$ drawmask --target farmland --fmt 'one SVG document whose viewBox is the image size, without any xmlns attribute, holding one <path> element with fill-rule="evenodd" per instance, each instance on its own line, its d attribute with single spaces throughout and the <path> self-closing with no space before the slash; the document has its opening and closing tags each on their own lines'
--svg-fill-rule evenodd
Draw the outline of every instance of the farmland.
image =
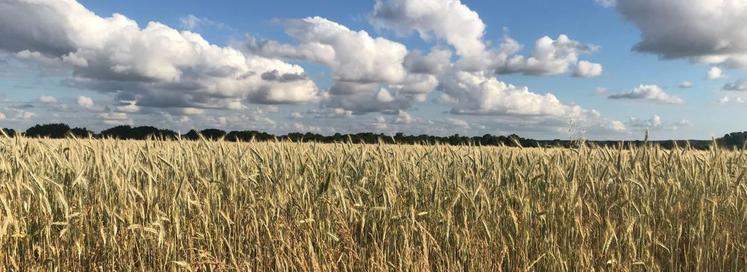
<svg viewBox="0 0 747 272">
<path fill-rule="evenodd" d="M 653 146 L 630 149 L 580 147 L 575 149 L 382 144 L 374 145 L 265 142 L 186 141 L 4 138 L 0 138 L 0 270 L 185 271 L 225 270 L 370 271 L 410 270 L 545 271 L 735 271 L 747 265 L 747 153 L 714 148 L 704 151 L 676 148 L 669 151 Z"/>
</svg>

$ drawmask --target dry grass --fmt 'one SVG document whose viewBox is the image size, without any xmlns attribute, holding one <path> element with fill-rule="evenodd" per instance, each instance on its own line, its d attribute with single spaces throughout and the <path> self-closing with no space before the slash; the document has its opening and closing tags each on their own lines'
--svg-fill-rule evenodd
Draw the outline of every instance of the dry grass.
<svg viewBox="0 0 747 272">
<path fill-rule="evenodd" d="M 410 270 L 543 271 L 732 271 L 747 268 L 747 187 L 745 180 L 747 157 L 741 152 L 714 150 L 707 152 L 645 148 L 628 151 L 608 149 L 530 149 L 474 147 L 267 143 L 185 142 L 91 140 L 42 140 L 1 138 L 0 143 L 0 257 L 4 270 L 119 271 L 229 270 L 252 271 Z"/>
</svg>

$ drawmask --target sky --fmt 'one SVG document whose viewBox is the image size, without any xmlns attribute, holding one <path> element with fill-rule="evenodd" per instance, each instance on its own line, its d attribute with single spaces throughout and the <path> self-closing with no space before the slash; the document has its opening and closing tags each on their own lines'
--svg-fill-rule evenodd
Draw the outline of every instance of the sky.
<svg viewBox="0 0 747 272">
<path fill-rule="evenodd" d="M 747 128 L 738 116 L 747 113 L 747 25 L 747 0 L 646 0 L 488 1 L 484 0 L 262 1 L 217 0 L 209 1 L 0 0 L 0 127 L 24 129 L 36 124 L 61 122 L 98 131 L 117 125 L 149 125 L 185 132 L 191 129 L 258 130 L 272 133 L 309 132 L 325 134 L 367 132 L 444 135 L 517 135 L 538 139 L 642 139 L 648 130 L 652 139 L 708 139 Z"/>
</svg>

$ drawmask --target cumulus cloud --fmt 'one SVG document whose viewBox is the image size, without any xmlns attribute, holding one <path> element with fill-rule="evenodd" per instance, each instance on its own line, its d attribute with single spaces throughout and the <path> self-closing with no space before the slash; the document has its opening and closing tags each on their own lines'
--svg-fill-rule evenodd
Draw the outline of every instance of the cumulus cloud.
<svg viewBox="0 0 747 272">
<path fill-rule="evenodd" d="M 242 102 L 265 104 L 297 103 L 315 100 L 317 93 L 316 85 L 310 80 L 280 81 L 264 80 L 261 75 L 267 72 L 276 71 L 280 74 L 302 75 L 305 71 L 300 66 L 269 58 L 243 53 L 235 49 L 211 44 L 196 33 L 176 30 L 158 22 L 151 22 L 142 28 L 134 21 L 121 14 L 115 14 L 110 17 L 100 17 L 73 0 L 11 0 L 0 3 L 0 51 L 24 55 L 38 60 L 43 58 L 56 60 L 73 70 L 73 77 L 66 81 L 69 85 L 97 90 L 133 100 L 150 102 L 148 106 L 218 108 L 237 100 Z"/>
<path fill-rule="evenodd" d="M 29 120 L 35 116 L 36 114 L 33 112 L 27 111 L 23 109 L 11 109 L 12 115 L 14 120 Z"/>
<path fill-rule="evenodd" d="M 643 128 L 652 129 L 661 128 L 663 125 L 662 118 L 658 115 L 654 115 L 649 119 L 640 119 L 636 117 L 631 117 L 628 121 L 628 125 L 635 128 Z"/>
<path fill-rule="evenodd" d="M 403 111 L 399 111 L 395 120 L 394 123 L 399 124 L 411 124 L 415 122 L 417 120 L 412 115 L 407 112 Z"/>
<path fill-rule="evenodd" d="M 39 98 L 39 102 L 46 104 L 53 104 L 58 103 L 58 99 L 52 96 L 42 96 L 40 97 Z"/>
<path fill-rule="evenodd" d="M 240 47 L 245 51 L 269 57 L 313 61 L 330 67 L 332 71 L 332 85 L 324 98 L 323 105 L 332 108 L 341 108 L 358 112 L 372 112 L 395 111 L 409 108 L 414 102 L 424 100 L 425 96 L 439 84 L 434 74 L 448 66 L 450 53 L 446 51 L 435 50 L 424 56 L 419 52 L 410 53 L 404 44 L 379 37 L 373 37 L 365 31 L 355 31 L 335 22 L 319 17 L 309 17 L 304 19 L 287 20 L 283 22 L 286 32 L 299 43 L 295 45 L 283 44 L 274 41 L 260 40 L 250 36 Z"/>
<path fill-rule="evenodd" d="M 520 73 L 530 75 L 554 75 L 566 73 L 575 66 L 577 70 L 576 76 L 592 77 L 601 74 L 602 66 L 586 61 L 579 63 L 579 55 L 590 53 L 596 50 L 595 46 L 580 43 L 563 34 L 554 39 L 546 36 L 537 40 L 530 56 L 519 55 L 523 45 L 506 36 L 498 48 L 491 48 L 484 38 L 486 26 L 477 13 L 458 0 L 428 0 L 424 1 L 404 0 L 378 0 L 370 19 L 375 26 L 393 30 L 402 35 L 415 32 L 426 41 L 436 38 L 445 41 L 454 48 L 459 59 L 447 69 L 440 69 L 438 89 L 443 92 L 439 101 L 452 107 L 451 114 L 476 115 L 532 116 L 564 118 L 586 114 L 580 107 L 563 104 L 552 94 L 537 94 L 524 87 L 519 87 L 497 80 L 496 75 L 501 74 Z M 416 67 L 425 65 L 410 65 Z"/>
<path fill-rule="evenodd" d="M 614 94 L 607 97 L 610 99 L 621 99 L 638 100 L 642 100 L 666 104 L 680 104 L 685 103 L 683 99 L 679 97 L 670 95 L 665 92 L 662 88 L 656 85 L 640 85 L 629 92 Z"/>
<path fill-rule="evenodd" d="M 720 79 L 724 77 L 723 72 L 720 68 L 716 67 L 711 67 L 707 73 L 706 76 L 707 79 L 712 80 Z"/>
<path fill-rule="evenodd" d="M 487 53 L 487 58 L 491 60 L 489 67 L 494 67 L 499 74 L 520 73 L 530 75 L 556 75 L 568 72 L 571 67 L 577 65 L 575 76 L 581 76 L 592 77 L 601 75 L 603 69 L 601 64 L 592 63 L 587 61 L 580 63 L 578 58 L 582 54 L 588 54 L 597 50 L 596 46 L 582 43 L 571 39 L 566 35 L 559 35 L 556 39 L 546 36 L 539 39 L 535 42 L 533 53 L 528 57 L 516 54 L 520 48 L 517 42 L 507 37 L 498 51 L 494 50 Z M 475 62 L 468 59 L 465 62 Z"/>
<path fill-rule="evenodd" d="M 461 57 L 460 66 L 467 70 L 478 70 L 493 69 L 498 73 L 521 73 L 529 75 L 554 75 L 566 73 L 573 65 L 577 66 L 577 76 L 585 76 L 590 77 L 599 75 L 602 69 L 601 65 L 588 62 L 580 64 L 578 59 L 579 55 L 593 52 L 597 47 L 575 41 L 564 35 L 560 35 L 556 40 L 546 36 L 535 41 L 534 50 L 531 56 L 523 56 L 518 54 L 522 47 L 518 42 L 507 36 L 498 48 L 490 48 L 488 44 L 484 39 L 485 25 L 477 13 L 458 0 L 377 0 L 371 20 L 374 25 L 383 28 L 391 29 L 402 34 L 417 32 L 424 40 L 429 40 L 434 36 L 445 41 L 455 48 L 457 55 Z"/>
<path fill-rule="evenodd" d="M 685 1 L 679 0 L 618 0 L 615 5 L 617 10 L 628 20 L 635 24 L 641 32 L 641 40 L 633 49 L 637 51 L 655 54 L 665 59 L 686 58 L 694 62 L 707 63 L 721 63 L 733 67 L 747 67 L 747 34 L 744 30 L 747 16 L 747 2 L 736 0 L 720 0 L 716 1 L 704 0 Z"/>
<path fill-rule="evenodd" d="M 374 38 L 364 31 L 353 31 L 338 23 L 319 17 L 309 17 L 304 19 L 286 20 L 283 24 L 288 34 L 300 43 L 296 46 L 286 45 L 264 42 L 251 41 L 244 46 L 251 51 L 259 52 L 265 55 L 285 58 L 309 60 L 324 64 L 332 68 L 334 80 L 365 83 L 376 82 L 396 83 L 403 80 L 407 74 L 403 65 L 404 59 L 407 54 L 407 48 L 402 44 L 382 38 Z"/>
<path fill-rule="evenodd" d="M 452 53 L 450 50 L 441 48 L 433 48 L 427 55 L 423 55 L 420 51 L 412 51 L 406 56 L 404 64 L 406 69 L 411 72 L 415 73 L 437 75 L 441 74 L 449 68 L 451 64 Z"/>
<path fill-rule="evenodd" d="M 402 34 L 415 33 L 427 41 L 439 40 L 431 50 L 409 50 L 404 44 L 353 29 L 321 17 L 313 17 L 279 21 L 292 41 L 287 43 L 249 37 L 241 43 L 226 47 L 211 44 L 199 35 L 190 31 L 180 31 L 155 21 L 142 26 L 121 14 L 101 18 L 73 0 L 8 0 L 0 3 L 0 51 L 44 65 L 64 67 L 73 73 L 64 82 L 67 86 L 96 90 L 113 96 L 112 105 L 104 105 L 78 101 L 81 107 L 98 109 L 89 111 L 103 124 L 128 124 L 149 114 L 161 114 L 160 118 L 170 123 L 241 124 L 254 119 L 226 117 L 224 109 L 245 111 L 248 103 L 271 105 L 315 101 L 320 107 L 290 117 L 356 126 L 348 118 L 368 113 L 382 113 L 375 123 L 391 127 L 420 125 L 428 131 L 434 126 L 408 113 L 417 103 L 426 102 L 433 89 L 442 93 L 439 101 L 449 106 L 453 115 L 491 115 L 483 117 L 469 117 L 469 129 L 484 130 L 485 126 L 471 120 L 480 118 L 491 119 L 500 124 L 517 124 L 515 128 L 551 127 L 553 131 L 561 131 L 569 120 L 583 120 L 585 126 L 593 125 L 613 131 L 621 127 L 613 121 L 600 117 L 598 112 L 562 102 L 552 94 L 539 93 L 497 79 L 500 74 L 553 75 L 569 73 L 577 77 L 593 77 L 603 73 L 602 65 L 579 59 L 585 54 L 592 54 L 598 47 L 576 41 L 565 35 L 539 38 L 525 55 L 520 43 L 506 36 L 496 48 L 484 38 L 486 27 L 478 15 L 459 0 L 378 0 L 370 21 L 378 27 L 392 29 Z M 329 89 L 319 90 L 297 61 L 318 63 L 331 69 L 331 83 Z M 210 24 L 210 20 L 192 15 L 183 18 L 181 29 L 195 29 Z M 272 128 L 292 126 L 263 120 L 255 120 Z M 447 119 L 435 122 L 446 127 Z M 365 122 L 360 127 L 369 127 L 371 123 Z"/>
<path fill-rule="evenodd" d="M 607 128 L 608 128 L 613 131 L 618 132 L 625 132 L 627 129 L 624 123 L 618 120 L 613 120 L 608 123 Z"/>
<path fill-rule="evenodd" d="M 79 96 L 77 99 L 77 104 L 81 107 L 86 109 L 90 109 L 93 108 L 94 104 L 94 102 L 92 98 L 84 96 Z"/>
<path fill-rule="evenodd" d="M 441 99 L 445 104 L 452 105 L 452 113 L 456 114 L 479 115 L 513 115 L 536 116 L 570 116 L 582 114 L 582 109 L 577 106 L 571 106 L 563 104 L 552 94 L 539 94 L 531 92 L 527 87 L 519 87 L 500 81 L 490 75 L 460 71 L 454 73 L 443 82 L 442 89 L 444 93 Z"/>
<path fill-rule="evenodd" d="M 458 55 L 466 57 L 479 55 L 487 49 L 483 41 L 486 26 L 477 13 L 465 5 L 459 0 L 424 0 L 420 1 L 404 0 L 377 0 L 371 18 L 372 23 L 379 27 L 393 29 L 398 32 L 404 34 L 415 31 L 424 39 L 428 39 L 434 35 L 448 41 L 456 50 Z"/>
<path fill-rule="evenodd" d="M 579 61 L 577 65 L 576 70 L 573 75 L 576 77 L 581 77 L 588 78 L 600 76 L 603 72 L 603 68 L 601 64 L 593 63 L 586 61 Z"/>
<path fill-rule="evenodd" d="M 384 116 L 378 115 L 371 124 L 371 126 L 374 130 L 379 131 L 387 130 L 390 128 L 389 127 L 385 118 Z"/>
<path fill-rule="evenodd" d="M 747 91 L 747 80 L 743 79 L 741 79 L 732 83 L 728 83 L 723 86 L 721 90 L 728 91 Z"/>
<path fill-rule="evenodd" d="M 578 42 L 565 35 L 560 35 L 554 38 L 548 36 L 542 37 L 535 42 L 530 54 L 526 56 L 521 54 L 523 46 L 517 41 L 506 35 L 498 47 L 491 47 L 489 42 L 484 39 L 485 25 L 477 13 L 458 0 L 378 0 L 370 19 L 373 24 L 380 28 L 390 29 L 401 35 L 406 35 L 414 32 L 427 42 L 435 39 L 442 40 L 455 49 L 457 60 L 450 65 L 405 65 L 408 69 L 417 70 L 413 67 L 446 67 L 448 68 L 429 72 L 436 75 L 439 83 L 437 89 L 443 93 L 437 101 L 451 107 L 450 114 L 463 115 L 491 115 L 509 123 L 524 119 L 532 119 L 532 123 L 536 125 L 550 124 L 564 126 L 568 120 L 577 120 L 604 127 L 607 121 L 589 111 L 575 105 L 564 104 L 552 94 L 538 94 L 525 87 L 518 87 L 496 79 L 497 75 L 517 73 L 528 75 L 556 75 L 571 72 L 577 77 L 592 77 L 601 75 L 603 68 L 600 64 L 579 60 L 580 55 L 592 53 L 597 50 L 597 46 Z M 448 63 L 449 55 L 443 53 L 439 59 L 433 63 Z M 416 64 L 408 59 L 407 64 Z M 419 72 L 427 69 L 418 68 Z"/>
</svg>

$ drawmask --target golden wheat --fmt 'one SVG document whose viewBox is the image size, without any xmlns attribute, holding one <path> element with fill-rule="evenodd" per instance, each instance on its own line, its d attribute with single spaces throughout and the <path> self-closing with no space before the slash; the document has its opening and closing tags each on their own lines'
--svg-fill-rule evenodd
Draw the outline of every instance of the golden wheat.
<svg viewBox="0 0 747 272">
<path fill-rule="evenodd" d="M 125 141 L 85 139 L 47 140 L 1 138 L 0 147 L 0 261 L 5 271 L 49 270 L 68 271 L 193 271 L 216 270 L 263 271 L 393 271 L 523 271 L 732 271 L 747 268 L 747 156 L 742 152 L 714 149 L 705 152 L 682 149 L 669 151 L 651 147 L 628 150 L 601 148 L 557 149 L 524 149 L 501 147 L 476 147 L 270 143 L 240 143 L 197 141 Z"/>
</svg>

